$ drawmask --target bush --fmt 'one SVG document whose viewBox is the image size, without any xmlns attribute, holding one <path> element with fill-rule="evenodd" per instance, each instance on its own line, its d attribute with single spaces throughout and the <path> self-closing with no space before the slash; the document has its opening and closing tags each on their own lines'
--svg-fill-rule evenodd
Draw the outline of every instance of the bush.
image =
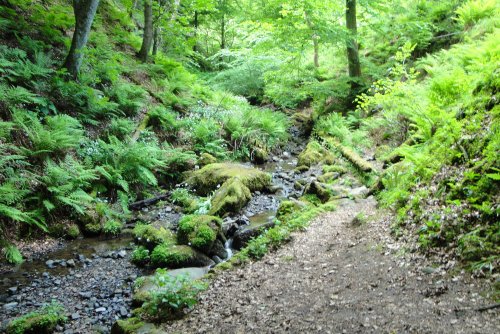
<svg viewBox="0 0 500 334">
<path fill-rule="evenodd" d="M 66 316 L 62 313 L 64 312 L 63 307 L 55 302 L 52 303 L 41 308 L 40 310 L 29 313 L 13 320 L 7 325 L 7 334 L 41 333 L 52 333 L 55 329 L 57 325 L 61 325 L 67 321 Z"/>
<path fill-rule="evenodd" d="M 22 255 L 16 246 L 12 245 L 6 245 L 2 248 L 2 252 L 7 262 L 13 264 L 17 264 L 15 265 L 22 263 L 24 260 Z"/>
<path fill-rule="evenodd" d="M 123 227 L 123 225 L 121 222 L 114 220 L 110 220 L 106 222 L 103 227 L 103 231 L 105 234 L 114 236 L 118 235 L 121 231 Z"/>
<path fill-rule="evenodd" d="M 124 118 L 115 118 L 111 120 L 111 121 L 105 133 L 109 136 L 114 136 L 120 140 L 124 140 L 131 136 L 135 128 L 135 123 L 131 120 Z"/>
<path fill-rule="evenodd" d="M 140 247 L 136 247 L 132 253 L 131 260 L 134 263 L 140 266 L 144 266 L 145 265 L 149 262 L 150 258 L 150 253 L 148 249 L 142 246 L 138 246 Z"/>
<path fill-rule="evenodd" d="M 156 320 L 174 319 L 180 317 L 185 309 L 191 309 L 197 302 L 197 294 L 206 289 L 206 284 L 199 281 L 191 281 L 188 276 L 181 275 L 175 276 L 169 275 L 167 270 L 161 269 L 157 269 L 153 279 L 156 288 L 151 291 L 151 298 L 142 305 L 141 311 L 144 316 Z"/>
</svg>

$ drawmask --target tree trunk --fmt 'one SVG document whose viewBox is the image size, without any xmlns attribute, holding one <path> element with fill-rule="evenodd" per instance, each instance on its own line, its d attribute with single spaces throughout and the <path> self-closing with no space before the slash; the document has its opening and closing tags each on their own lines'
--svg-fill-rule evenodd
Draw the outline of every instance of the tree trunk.
<svg viewBox="0 0 500 334">
<path fill-rule="evenodd" d="M 347 39 L 347 54 L 348 60 L 349 76 L 352 78 L 356 78 L 361 76 L 361 69 L 359 59 L 358 46 L 356 38 L 357 38 L 356 8 L 356 0 L 346 0 L 346 26 L 350 33 L 350 37 Z"/>
<path fill-rule="evenodd" d="M 86 45 L 88 40 L 92 23 L 99 4 L 99 0 L 73 0 L 73 6 L 75 18 L 75 28 L 70 49 L 64 64 L 65 67 L 73 78 L 73 79 L 77 79 L 83 57 L 83 53 L 82 52 Z"/>
<path fill-rule="evenodd" d="M 160 42 L 160 36 L 159 27 L 155 27 L 154 29 L 153 38 L 153 44 L 152 55 L 155 56 L 157 55 L 158 49 Z"/>
<path fill-rule="evenodd" d="M 226 34 L 225 27 L 225 16 L 223 13 L 221 20 L 221 45 L 220 43 L 221 49 L 225 49 L 226 47 L 226 39 L 225 32 Z"/>
<path fill-rule="evenodd" d="M 318 38 L 317 36 L 313 36 L 314 52 L 314 65 L 317 69 L 320 65 L 319 64 L 319 45 Z"/>
<path fill-rule="evenodd" d="M 152 4 L 152 0 L 144 0 L 144 33 L 142 45 L 138 55 L 140 60 L 146 63 L 148 59 L 148 55 L 152 45 L 153 35 L 153 21 Z"/>
<path fill-rule="evenodd" d="M 199 20 L 198 19 L 198 11 L 195 10 L 194 15 L 194 19 L 193 23 L 194 29 L 194 40 L 193 51 L 196 52 L 198 51 L 197 41 L 198 33 Z"/>
</svg>

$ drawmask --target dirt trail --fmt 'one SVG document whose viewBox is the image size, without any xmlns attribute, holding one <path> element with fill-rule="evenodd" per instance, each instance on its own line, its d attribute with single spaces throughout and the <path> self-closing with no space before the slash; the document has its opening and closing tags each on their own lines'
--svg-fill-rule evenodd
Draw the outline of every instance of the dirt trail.
<svg viewBox="0 0 500 334">
<path fill-rule="evenodd" d="M 390 238 L 387 223 L 380 217 L 360 226 L 353 226 L 352 220 L 359 211 L 369 215 L 376 213 L 376 201 L 372 198 L 354 201 L 348 199 L 340 201 L 335 212 L 327 213 L 313 221 L 307 231 L 294 234 L 292 241 L 277 251 L 268 255 L 262 260 L 238 269 L 224 272 L 217 277 L 203 295 L 200 304 L 182 320 L 164 325 L 163 330 L 169 333 L 278 333 L 282 332 L 299 333 L 500 333 L 500 320 L 498 308 L 486 311 L 477 311 L 482 307 L 491 305 L 492 301 L 481 297 L 478 293 L 484 289 L 477 282 L 467 283 L 467 274 L 458 272 L 453 275 L 444 268 L 431 268 L 420 255 L 412 254 L 401 255 L 400 247 Z"/>
</svg>

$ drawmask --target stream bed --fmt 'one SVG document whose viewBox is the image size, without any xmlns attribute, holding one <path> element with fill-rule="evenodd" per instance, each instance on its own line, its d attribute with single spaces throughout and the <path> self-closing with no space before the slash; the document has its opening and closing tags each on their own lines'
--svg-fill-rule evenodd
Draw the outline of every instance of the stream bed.
<svg viewBox="0 0 500 334">
<path fill-rule="evenodd" d="M 133 239 L 129 234 L 114 239 L 96 238 L 87 238 L 66 242 L 62 248 L 35 260 L 30 260 L 2 275 L 0 279 L 0 332 L 4 328 L 10 319 L 26 313 L 54 300 L 63 305 L 69 320 L 64 326 L 58 326 L 56 332 L 68 334 L 77 333 L 108 333 L 115 320 L 131 316 L 131 304 L 133 283 L 137 277 L 151 274 L 151 270 L 143 270 L 130 263 L 130 257 L 133 246 Z M 296 157 L 303 147 L 302 142 L 291 142 L 284 152 L 271 158 L 270 162 L 256 167 L 272 174 L 272 181 L 276 191 L 272 194 L 256 192 L 246 207 L 237 215 L 224 218 L 224 224 L 229 225 L 233 224 L 239 230 L 250 229 L 272 223 L 281 200 L 291 197 L 299 198 L 302 190 L 293 188 L 295 181 L 308 176 L 294 172 L 297 162 Z M 140 214 L 153 214 L 159 219 L 171 221 L 174 226 L 180 215 L 170 204 L 153 210 L 146 208 Z M 188 271 L 193 278 L 198 278 L 207 272 L 210 268 L 183 268 L 173 273 Z M 225 245 L 230 257 L 233 253 L 232 244 L 234 239 L 230 238 Z"/>
</svg>

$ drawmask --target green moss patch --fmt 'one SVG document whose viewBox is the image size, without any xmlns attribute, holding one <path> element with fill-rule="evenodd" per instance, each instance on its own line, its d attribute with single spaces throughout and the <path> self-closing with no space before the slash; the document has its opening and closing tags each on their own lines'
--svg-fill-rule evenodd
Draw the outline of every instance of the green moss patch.
<svg viewBox="0 0 500 334">
<path fill-rule="evenodd" d="M 327 150 L 316 141 L 312 140 L 307 145 L 303 152 L 301 152 L 298 158 L 298 166 L 305 166 L 309 167 L 320 163 L 332 165 L 334 163 L 335 159 L 332 153 Z"/>
<path fill-rule="evenodd" d="M 177 268 L 195 266 L 206 266 L 214 263 L 212 260 L 203 254 L 186 245 L 179 245 L 161 244 L 156 246 L 151 254 L 151 262 L 154 267 L 169 268 Z"/>
<path fill-rule="evenodd" d="M 46 334 L 53 332 L 58 324 L 62 324 L 68 320 L 63 313 L 63 307 L 56 303 L 51 304 L 43 307 L 40 310 L 32 312 L 10 321 L 5 332 L 8 334 L 25 334 L 29 333 L 36 334 Z"/>
<path fill-rule="evenodd" d="M 212 215 L 222 216 L 227 213 L 235 213 L 242 209 L 251 199 L 251 193 L 249 188 L 238 178 L 232 178 L 224 183 L 215 193 L 211 201 L 211 208 L 209 213 Z"/>
<path fill-rule="evenodd" d="M 153 249 L 156 245 L 163 244 L 167 244 L 171 245 L 176 243 L 175 235 L 171 231 L 161 227 L 156 229 L 153 225 L 140 224 L 136 225 L 133 231 L 134 238 L 135 238 L 137 243 L 149 249 Z"/>
<path fill-rule="evenodd" d="M 217 217 L 206 215 L 186 215 L 179 222 L 177 237 L 179 243 L 191 246 L 205 253 L 208 253 L 212 247 L 221 229 L 221 220 Z"/>
<path fill-rule="evenodd" d="M 236 177 L 251 191 L 261 191 L 267 189 L 271 184 L 271 177 L 269 174 L 254 168 L 245 166 L 240 164 L 226 163 L 217 163 L 208 165 L 197 171 L 193 172 L 186 182 L 192 187 L 201 195 L 206 195 L 214 190 L 228 180 Z"/>
</svg>

